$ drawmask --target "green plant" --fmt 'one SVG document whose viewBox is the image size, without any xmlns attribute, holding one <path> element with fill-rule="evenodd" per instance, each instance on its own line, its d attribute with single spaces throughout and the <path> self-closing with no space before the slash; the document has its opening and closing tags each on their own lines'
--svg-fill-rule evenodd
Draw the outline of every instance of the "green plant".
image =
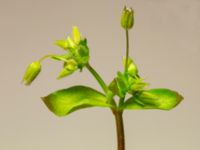
<svg viewBox="0 0 200 150">
<path fill-rule="evenodd" d="M 82 71 L 85 68 L 89 70 L 89 71 L 94 77 L 96 79 L 103 90 L 103 93 L 89 87 L 79 85 L 57 91 L 50 94 L 48 96 L 42 97 L 43 101 L 49 109 L 51 111 L 58 116 L 65 116 L 71 113 L 80 109 L 97 106 L 100 107 L 106 107 L 111 109 L 116 121 L 117 136 L 118 142 L 118 150 L 125 150 L 125 143 L 123 121 L 123 114 L 124 110 L 154 109 L 169 110 L 173 108 L 179 104 L 183 98 L 181 95 L 174 91 L 167 89 L 162 88 L 160 89 L 147 89 L 148 84 L 139 76 L 138 70 L 136 65 L 133 60 L 129 56 L 129 30 L 133 27 L 134 23 L 134 12 L 132 9 L 124 7 L 123 12 L 122 10 L 121 25 L 125 29 L 126 41 L 126 55 L 123 61 L 124 67 L 124 72 L 117 72 L 116 76 L 108 86 L 101 77 L 89 63 L 89 49 L 86 38 L 82 37 L 77 27 L 73 27 L 73 36 L 71 39 L 70 35 L 67 39 L 55 41 L 57 45 L 66 51 L 66 53 L 62 55 L 46 55 L 37 61 L 30 64 L 27 69 L 24 76 L 23 80 L 26 85 L 30 85 L 40 72 L 41 68 L 41 63 L 44 59 L 49 58 L 59 61 L 63 63 L 63 67 L 58 76 L 58 80 L 73 73 L 78 70 Z M 118 97 L 119 100 L 115 100 L 114 97 Z"/>
</svg>

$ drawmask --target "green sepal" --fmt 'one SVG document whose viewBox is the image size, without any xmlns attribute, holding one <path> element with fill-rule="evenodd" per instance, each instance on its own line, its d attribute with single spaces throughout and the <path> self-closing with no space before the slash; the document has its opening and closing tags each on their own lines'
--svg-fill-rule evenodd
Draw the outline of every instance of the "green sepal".
<svg viewBox="0 0 200 150">
<path fill-rule="evenodd" d="M 126 93 L 127 92 L 129 87 L 128 80 L 128 74 L 126 73 L 122 74 L 124 73 L 118 72 L 117 74 L 117 78 L 116 79 L 117 83 L 120 93 L 120 97 L 124 97 Z"/>
<path fill-rule="evenodd" d="M 80 44 L 77 50 L 80 56 L 80 57 L 89 56 L 89 49 L 87 45 L 86 45 L 84 41 L 82 42 L 80 42 Z"/>
<path fill-rule="evenodd" d="M 150 90 L 139 92 L 130 98 L 123 104 L 122 109 L 154 109 L 169 110 L 175 107 L 181 102 L 183 98 L 180 94 L 175 91 L 174 91 L 167 89 L 152 89 Z"/>
<path fill-rule="evenodd" d="M 65 116 L 77 110 L 85 108 L 97 106 L 100 107 L 114 107 L 110 104 L 108 104 L 106 96 L 99 92 L 89 87 L 83 86 L 75 86 L 65 89 L 59 90 L 48 95 L 49 96 L 42 97 L 43 102 L 44 102 L 51 112 L 52 111 L 55 115 L 60 116 Z"/>
<path fill-rule="evenodd" d="M 109 88 L 115 95 L 117 95 L 122 98 L 123 97 L 125 96 L 126 92 L 127 92 L 129 87 L 128 78 L 128 74 L 126 73 L 124 74 L 120 72 L 118 72 L 117 75 L 117 77 L 110 83 Z"/>
</svg>

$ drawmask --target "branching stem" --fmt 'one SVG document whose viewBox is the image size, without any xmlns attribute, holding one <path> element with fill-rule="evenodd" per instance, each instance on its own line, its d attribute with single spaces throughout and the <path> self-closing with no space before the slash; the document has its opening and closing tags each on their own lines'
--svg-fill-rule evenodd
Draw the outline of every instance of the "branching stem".
<svg viewBox="0 0 200 150">
<path fill-rule="evenodd" d="M 51 54 L 48 54 L 39 59 L 39 62 L 41 62 L 46 59 L 55 55 Z"/>
<path fill-rule="evenodd" d="M 120 107 L 124 102 L 124 98 L 121 98 L 119 102 L 118 107 L 114 108 L 111 109 L 114 115 L 116 124 L 117 140 L 118 146 L 118 150 L 125 150 L 125 137 L 124 132 L 123 115 L 123 110 L 120 109 Z M 107 94 L 108 90 L 108 87 L 104 81 L 101 77 L 89 63 L 85 65 L 87 66 L 86 67 L 95 78 L 98 82 L 102 88 L 105 93 Z M 129 41 L 128 30 L 126 30 L 126 54 L 125 71 L 126 73 L 128 69 L 128 65 L 129 49 Z M 113 102 L 115 103 L 114 99 Z"/>
<path fill-rule="evenodd" d="M 100 76 L 90 64 L 88 63 L 86 66 L 87 70 L 88 69 L 98 82 L 102 88 L 105 93 L 109 92 L 108 91 L 108 88 L 104 81 Z"/>
</svg>

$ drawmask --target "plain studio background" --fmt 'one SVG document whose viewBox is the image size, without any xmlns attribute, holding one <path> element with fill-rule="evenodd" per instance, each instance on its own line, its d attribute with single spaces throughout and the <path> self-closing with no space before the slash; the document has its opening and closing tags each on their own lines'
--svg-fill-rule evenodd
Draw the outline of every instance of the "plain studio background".
<svg viewBox="0 0 200 150">
<path fill-rule="evenodd" d="M 71 76 L 57 81 L 56 77 L 61 68 L 62 64 L 57 62 L 48 60 L 44 61 L 42 72 L 29 88 L 20 83 L 24 72 L 28 64 L 46 54 L 51 53 L 63 54 L 62 50 L 54 45 L 55 40 L 64 38 L 71 33 L 72 26 L 77 25 L 80 29 L 83 35 L 87 37 L 90 49 L 91 59 L 91 63 L 103 77 L 107 83 L 111 81 L 115 75 L 116 71 L 122 69 L 122 57 L 125 53 L 125 34 L 120 25 L 121 10 L 125 4 L 134 8 L 135 12 L 135 25 L 130 33 L 131 55 L 138 66 L 141 76 L 145 78 L 147 82 L 151 83 L 150 88 L 159 87 L 165 87 L 179 91 L 186 98 L 178 107 L 171 111 L 148 110 L 144 111 L 126 111 L 124 115 L 127 150 L 200 150 L 200 116 L 200 104 L 199 95 L 200 73 L 199 67 L 200 63 L 200 0 L 131 0 L 127 1 L 107 0 L 81 0 L 0 0 L 0 68 L 1 72 L 0 79 L 0 150 L 56 150 L 60 149 L 71 150 L 116 150 L 116 136 L 114 119 L 109 109 L 95 108 L 86 109 L 78 111 L 66 117 L 60 118 L 52 114 L 41 101 L 40 97 L 48 94 L 56 90 L 79 84 L 84 85 L 88 85 L 101 91 L 101 89 L 91 75 L 85 70 L 81 73 L 77 72 Z"/>
</svg>

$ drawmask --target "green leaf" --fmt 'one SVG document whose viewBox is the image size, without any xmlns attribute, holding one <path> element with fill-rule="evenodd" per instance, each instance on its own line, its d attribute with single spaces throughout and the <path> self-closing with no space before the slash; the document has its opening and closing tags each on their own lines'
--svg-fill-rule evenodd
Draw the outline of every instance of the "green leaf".
<svg viewBox="0 0 200 150">
<path fill-rule="evenodd" d="M 154 109 L 169 110 L 173 108 L 179 104 L 182 101 L 183 97 L 178 93 L 174 91 L 167 89 L 151 89 L 151 90 L 140 92 L 136 94 L 132 97 L 127 100 L 122 107 L 122 109 Z"/>
<path fill-rule="evenodd" d="M 53 93 L 45 97 L 42 97 L 42 99 L 46 105 L 49 109 L 51 111 L 55 114 L 59 116 L 64 116 L 69 114 L 77 110 L 89 107 L 97 106 L 102 107 L 112 107 L 111 104 L 109 104 L 108 105 L 106 96 L 99 92 L 91 88 L 84 86 L 76 86 L 60 90 Z"/>
</svg>

